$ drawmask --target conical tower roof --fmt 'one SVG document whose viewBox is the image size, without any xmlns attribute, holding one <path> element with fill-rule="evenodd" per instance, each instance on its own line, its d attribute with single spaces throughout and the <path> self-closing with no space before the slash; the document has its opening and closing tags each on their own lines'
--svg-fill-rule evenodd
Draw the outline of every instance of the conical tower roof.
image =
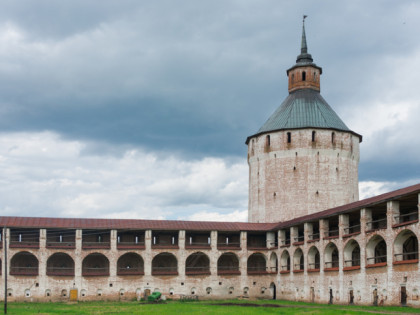
<svg viewBox="0 0 420 315">
<path fill-rule="evenodd" d="M 289 95 L 286 99 L 259 130 L 258 133 L 263 133 L 277 130 L 288 129 L 307 128 L 311 127 L 314 128 L 333 129 L 345 131 L 351 131 L 334 111 L 320 94 L 320 93 L 312 89 L 300 89 L 289 94 Z"/>
</svg>

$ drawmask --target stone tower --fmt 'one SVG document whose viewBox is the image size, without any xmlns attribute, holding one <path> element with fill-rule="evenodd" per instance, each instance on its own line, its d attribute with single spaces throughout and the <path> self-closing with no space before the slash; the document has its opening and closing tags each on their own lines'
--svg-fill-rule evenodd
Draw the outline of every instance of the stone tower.
<svg viewBox="0 0 420 315">
<path fill-rule="evenodd" d="M 285 100 L 260 129 L 257 133 L 247 138 L 249 173 L 249 222 L 281 222 L 358 200 L 358 178 L 359 144 L 362 140 L 362 136 L 350 130 L 327 103 L 320 94 L 320 76 L 323 70 L 314 63 L 312 57 L 307 51 L 305 28 L 303 23 L 301 49 L 294 66 L 287 70 L 289 95 Z"/>
</svg>

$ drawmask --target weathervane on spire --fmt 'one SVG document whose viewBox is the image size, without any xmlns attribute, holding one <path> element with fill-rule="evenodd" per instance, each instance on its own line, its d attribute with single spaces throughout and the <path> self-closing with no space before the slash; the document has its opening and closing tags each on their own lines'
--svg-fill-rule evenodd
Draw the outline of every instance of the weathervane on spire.
<svg viewBox="0 0 420 315">
<path fill-rule="evenodd" d="M 308 16 L 307 15 L 303 15 L 303 24 L 305 20 Z"/>
</svg>

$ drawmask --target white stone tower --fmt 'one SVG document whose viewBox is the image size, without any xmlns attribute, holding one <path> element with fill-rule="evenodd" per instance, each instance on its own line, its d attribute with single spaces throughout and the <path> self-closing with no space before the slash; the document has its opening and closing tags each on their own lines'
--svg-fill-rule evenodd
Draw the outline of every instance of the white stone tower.
<svg viewBox="0 0 420 315">
<path fill-rule="evenodd" d="M 314 63 L 312 57 L 307 51 L 305 28 L 303 23 L 301 51 L 294 66 L 287 70 L 289 95 L 256 134 L 247 138 L 249 173 L 249 222 L 281 222 L 358 200 L 358 178 L 359 144 L 362 140 L 362 136 L 350 130 L 327 103 L 320 94 L 320 76 L 323 70 Z"/>
</svg>

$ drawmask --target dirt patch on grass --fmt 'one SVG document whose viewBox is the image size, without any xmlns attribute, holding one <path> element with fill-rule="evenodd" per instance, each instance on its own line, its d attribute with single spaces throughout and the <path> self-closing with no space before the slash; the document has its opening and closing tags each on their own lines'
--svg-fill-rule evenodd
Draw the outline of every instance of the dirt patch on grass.
<svg viewBox="0 0 420 315">
<path fill-rule="evenodd" d="M 274 304 L 264 304 L 246 303 L 215 303 L 213 304 L 208 304 L 211 305 L 229 306 L 233 306 L 250 307 L 265 307 L 278 308 L 287 307 L 289 306 Z"/>
</svg>

